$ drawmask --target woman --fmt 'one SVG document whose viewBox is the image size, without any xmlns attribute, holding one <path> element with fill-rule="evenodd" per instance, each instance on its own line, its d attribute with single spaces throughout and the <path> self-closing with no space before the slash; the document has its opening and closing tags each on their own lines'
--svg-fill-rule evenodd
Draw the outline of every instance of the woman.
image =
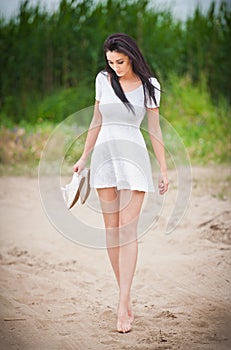
<svg viewBox="0 0 231 350">
<path fill-rule="evenodd" d="M 98 74 L 96 78 L 96 97 L 93 118 L 89 128 L 83 153 L 72 169 L 76 172 L 80 172 L 84 169 L 87 158 L 92 150 L 91 165 L 91 186 L 97 190 L 103 214 L 106 232 L 107 249 L 110 260 L 119 288 L 119 296 L 117 326 L 118 332 L 126 333 L 130 331 L 134 318 L 131 307 L 130 292 L 137 261 L 138 244 L 137 239 L 137 226 L 145 192 L 154 192 L 150 162 L 146 146 L 139 128 L 142 120 L 147 112 L 149 133 L 154 151 L 158 161 L 162 175 L 159 181 L 159 194 L 164 194 L 168 188 L 168 180 L 164 148 L 160 126 L 158 110 L 160 97 L 160 86 L 156 78 L 152 77 L 150 70 L 141 53 L 134 39 L 123 33 L 117 33 L 108 37 L 104 44 L 104 51 L 106 63 L 106 70 Z"/>
</svg>

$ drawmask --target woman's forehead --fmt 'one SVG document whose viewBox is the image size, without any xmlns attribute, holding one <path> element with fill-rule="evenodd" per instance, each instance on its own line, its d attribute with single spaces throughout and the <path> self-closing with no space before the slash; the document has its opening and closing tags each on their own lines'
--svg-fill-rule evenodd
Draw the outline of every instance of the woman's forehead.
<svg viewBox="0 0 231 350">
<path fill-rule="evenodd" d="M 122 59 L 125 59 L 127 56 L 125 54 L 115 51 L 107 51 L 106 54 L 107 59 L 111 61 L 118 61 Z"/>
</svg>

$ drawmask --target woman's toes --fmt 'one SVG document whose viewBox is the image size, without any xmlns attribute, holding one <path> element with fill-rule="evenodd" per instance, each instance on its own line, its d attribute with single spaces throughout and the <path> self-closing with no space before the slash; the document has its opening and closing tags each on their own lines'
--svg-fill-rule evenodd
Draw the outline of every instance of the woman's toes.
<svg viewBox="0 0 231 350">
<path fill-rule="evenodd" d="M 130 319 L 127 313 L 123 313 L 123 314 L 118 315 L 117 327 L 117 331 L 121 333 L 126 333 L 131 331 L 131 326 Z"/>
</svg>

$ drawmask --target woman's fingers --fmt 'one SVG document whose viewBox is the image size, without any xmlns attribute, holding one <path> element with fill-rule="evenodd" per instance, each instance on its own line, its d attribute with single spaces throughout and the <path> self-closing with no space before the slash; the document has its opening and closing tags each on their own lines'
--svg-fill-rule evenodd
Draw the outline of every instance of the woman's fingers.
<svg viewBox="0 0 231 350">
<path fill-rule="evenodd" d="M 77 172 L 79 173 L 84 169 L 85 165 L 85 161 L 81 159 L 77 161 L 73 167 L 73 172 Z"/>
<path fill-rule="evenodd" d="M 78 165 L 75 164 L 73 167 L 73 172 L 78 172 Z"/>
<path fill-rule="evenodd" d="M 161 179 L 159 180 L 158 189 L 159 187 L 159 192 L 161 195 L 165 193 L 166 191 L 167 193 L 168 187 L 168 179 L 166 175 L 162 175 Z"/>
</svg>

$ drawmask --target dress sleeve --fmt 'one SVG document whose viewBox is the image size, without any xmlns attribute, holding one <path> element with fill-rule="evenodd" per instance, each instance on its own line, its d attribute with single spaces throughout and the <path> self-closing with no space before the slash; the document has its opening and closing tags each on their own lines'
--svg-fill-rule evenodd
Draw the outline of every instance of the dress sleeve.
<svg viewBox="0 0 231 350">
<path fill-rule="evenodd" d="M 100 101 L 102 92 L 102 89 L 100 75 L 102 73 L 98 73 L 97 77 L 96 75 L 95 84 L 95 100 Z"/>
<path fill-rule="evenodd" d="M 152 100 L 150 102 L 150 100 L 148 97 L 147 102 L 147 108 L 156 108 L 160 106 L 160 85 L 157 79 L 155 78 L 151 78 L 151 82 L 152 84 L 155 88 L 155 96 L 157 104 Z"/>
</svg>

